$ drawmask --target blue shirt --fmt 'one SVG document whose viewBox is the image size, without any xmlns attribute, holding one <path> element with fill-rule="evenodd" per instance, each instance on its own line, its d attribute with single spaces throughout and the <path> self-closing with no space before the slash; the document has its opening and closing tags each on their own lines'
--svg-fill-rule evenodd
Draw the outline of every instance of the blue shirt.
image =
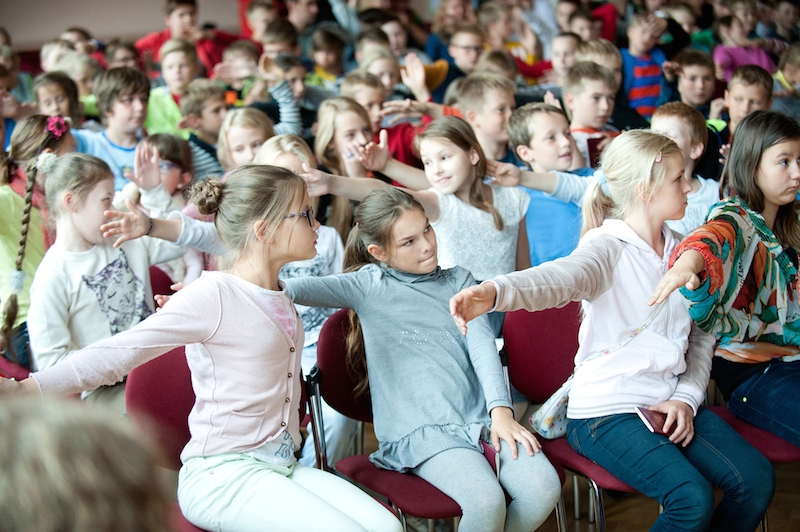
<svg viewBox="0 0 800 532">
<path fill-rule="evenodd" d="M 119 191 L 130 182 L 123 174 L 127 171 L 133 172 L 135 147 L 126 148 L 112 143 L 107 137 L 105 131 L 98 132 L 73 128 L 72 133 L 76 141 L 76 151 L 98 157 L 108 164 L 114 176 L 115 185 L 115 191 Z"/>
</svg>

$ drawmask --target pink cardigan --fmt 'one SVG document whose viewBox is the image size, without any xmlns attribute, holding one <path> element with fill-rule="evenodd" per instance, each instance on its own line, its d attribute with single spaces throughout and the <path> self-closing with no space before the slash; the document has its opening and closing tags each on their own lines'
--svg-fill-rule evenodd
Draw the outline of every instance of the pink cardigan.
<svg viewBox="0 0 800 532">
<path fill-rule="evenodd" d="M 200 278 L 176 294 L 162 310 L 143 321 L 135 328 L 89 346 L 49 369 L 32 374 L 43 393 L 69 394 L 119 382 L 134 368 L 165 353 L 178 346 L 185 345 L 196 401 L 189 416 L 190 440 L 180 456 L 183 461 L 196 456 L 208 456 L 252 450 L 275 438 L 285 428 L 289 432 L 296 448 L 300 448 L 298 407 L 301 396 L 300 358 L 303 341 L 302 323 L 297 316 L 295 338 L 290 338 L 285 330 L 260 304 L 250 283 L 224 272 L 205 272 Z M 274 297 L 288 297 L 284 292 L 276 292 Z"/>
</svg>

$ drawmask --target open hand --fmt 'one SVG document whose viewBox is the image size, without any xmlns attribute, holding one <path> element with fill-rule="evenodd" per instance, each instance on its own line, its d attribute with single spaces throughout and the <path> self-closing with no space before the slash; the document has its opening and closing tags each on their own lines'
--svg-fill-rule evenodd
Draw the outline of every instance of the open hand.
<svg viewBox="0 0 800 532">
<path fill-rule="evenodd" d="M 384 171 L 390 157 L 388 146 L 388 134 L 386 130 L 381 130 L 379 134 L 379 143 L 370 142 L 365 146 L 350 145 L 357 157 L 359 162 L 365 169 L 373 171 Z"/>
<path fill-rule="evenodd" d="M 161 184 L 161 173 L 159 165 L 160 159 L 157 149 L 146 142 L 140 142 L 135 149 L 134 158 L 134 171 L 130 178 L 141 190 L 151 190 Z"/>
<path fill-rule="evenodd" d="M 115 219 L 115 220 L 102 225 L 100 229 L 103 233 L 104 238 L 119 236 L 112 246 L 117 248 L 123 243 L 127 241 L 136 239 L 146 235 L 150 228 L 150 217 L 139 207 L 131 202 L 130 199 L 126 199 L 125 203 L 129 212 L 124 212 L 110 210 L 104 212 L 104 216 Z"/>
<path fill-rule="evenodd" d="M 450 311 L 458 327 L 465 336 L 467 333 L 467 323 L 473 319 L 487 312 L 494 307 L 497 295 L 494 283 L 486 282 L 479 285 L 469 287 L 462 290 L 450 299 Z"/>
<path fill-rule="evenodd" d="M 284 80 L 285 74 L 281 68 L 276 64 L 274 60 L 265 54 L 262 54 L 258 63 L 258 75 L 270 86 L 274 85 Z"/>
<path fill-rule="evenodd" d="M 306 183 L 308 193 L 310 197 L 319 197 L 330 193 L 330 188 L 331 174 L 329 174 L 303 163 L 302 167 L 303 169 L 301 176 Z"/>
<path fill-rule="evenodd" d="M 546 104 L 552 105 L 558 108 L 558 109 L 562 109 L 562 106 L 560 100 L 554 96 L 552 92 L 548 90 L 545 94 L 543 99 Z"/>
<path fill-rule="evenodd" d="M 710 103 L 709 118 L 712 119 L 719 119 L 724 111 L 727 109 L 724 98 L 720 97 L 720 98 L 713 99 Z"/>
<path fill-rule="evenodd" d="M 647 301 L 647 305 L 651 305 L 659 304 L 666 300 L 671 293 L 677 289 L 685 286 L 688 290 L 694 290 L 698 288 L 700 283 L 699 277 L 695 273 L 688 271 L 677 271 L 674 267 L 664 275 L 653 293 Z"/>
<path fill-rule="evenodd" d="M 513 164 L 500 162 L 492 159 L 486 159 L 486 174 L 491 182 L 503 186 L 518 186 L 522 176 L 522 170 Z"/>
<path fill-rule="evenodd" d="M 650 410 L 662 413 L 667 415 L 663 428 L 664 432 L 669 432 L 673 425 L 677 425 L 674 431 L 668 439 L 673 443 L 678 444 L 682 443 L 683 447 L 687 447 L 694 437 L 694 428 L 693 424 L 694 412 L 691 406 L 679 400 L 669 400 L 656 405 L 650 406 Z"/>
<path fill-rule="evenodd" d="M 507 407 L 494 407 L 490 414 L 492 420 L 490 432 L 492 445 L 496 452 L 500 452 L 501 448 L 500 440 L 504 440 L 509 446 L 512 453 L 512 458 L 516 460 L 518 457 L 517 442 L 520 442 L 526 450 L 528 455 L 532 456 L 541 450 L 541 445 L 533 434 L 514 419 L 513 410 Z"/>
<path fill-rule="evenodd" d="M 233 59 L 216 64 L 213 68 L 214 77 L 223 80 L 240 80 L 255 77 L 258 71 L 258 67 L 256 62 L 239 59 Z"/>
<path fill-rule="evenodd" d="M 665 79 L 670 83 L 674 82 L 677 76 L 681 71 L 680 63 L 673 61 L 665 61 L 662 65 L 663 70 Z"/>
<path fill-rule="evenodd" d="M 413 53 L 408 53 L 405 58 L 405 66 L 400 69 L 401 82 L 406 85 L 419 100 L 421 100 L 420 96 L 426 95 L 430 97 L 426 83 L 426 78 L 424 66 L 422 62 L 417 55 Z"/>
</svg>

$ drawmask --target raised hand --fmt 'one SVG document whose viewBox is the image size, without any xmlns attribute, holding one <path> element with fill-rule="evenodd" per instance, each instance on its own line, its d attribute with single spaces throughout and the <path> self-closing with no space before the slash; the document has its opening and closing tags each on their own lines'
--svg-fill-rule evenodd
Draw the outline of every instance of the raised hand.
<svg viewBox="0 0 800 532">
<path fill-rule="evenodd" d="M 274 60 L 265 54 L 262 55 L 258 63 L 258 73 L 261 78 L 271 86 L 284 80 L 285 74 L 281 68 L 276 64 Z"/>
<path fill-rule="evenodd" d="M 422 62 L 417 55 L 413 53 L 408 53 L 405 58 L 405 66 L 400 69 L 401 80 L 412 92 L 419 101 L 426 101 L 430 99 L 430 93 L 425 82 L 425 70 Z"/>
<path fill-rule="evenodd" d="M 319 197 L 330 193 L 331 175 L 320 170 L 311 167 L 303 162 L 302 168 L 304 173 L 300 174 L 306 183 L 308 193 L 310 197 Z"/>
<path fill-rule="evenodd" d="M 390 158 L 388 146 L 388 134 L 386 130 L 381 130 L 378 144 L 371 142 L 365 146 L 352 146 L 357 156 L 360 163 L 365 169 L 373 171 L 380 171 L 384 170 Z"/>
<path fill-rule="evenodd" d="M 476 317 L 487 312 L 494 307 L 497 295 L 494 283 L 486 282 L 462 290 L 450 299 L 450 312 L 463 335 L 467 335 L 467 323 Z"/>
<path fill-rule="evenodd" d="M 516 166 L 510 163 L 505 163 L 490 159 L 486 159 L 486 173 L 492 183 L 498 184 L 502 186 L 518 186 L 522 176 L 522 171 Z"/>
<path fill-rule="evenodd" d="M 258 70 L 256 63 L 249 61 L 239 59 L 235 59 L 231 61 L 226 61 L 216 64 L 213 68 L 214 77 L 225 80 L 239 80 L 257 76 Z"/>
<path fill-rule="evenodd" d="M 664 76 L 667 81 L 671 83 L 675 81 L 677 76 L 681 71 L 681 67 L 679 63 L 674 61 L 665 61 L 662 65 Z"/>
<path fill-rule="evenodd" d="M 544 103 L 555 106 L 560 109 L 562 109 L 561 103 L 559 99 L 555 97 L 551 91 L 547 91 L 544 96 Z"/>
<path fill-rule="evenodd" d="M 150 217 L 128 199 L 125 202 L 129 212 L 109 211 L 105 211 L 104 215 L 115 220 L 102 225 L 100 229 L 103 233 L 104 238 L 109 238 L 114 236 L 118 236 L 117 240 L 114 242 L 113 247 L 117 248 L 124 242 L 145 236 L 151 228 Z"/>
<path fill-rule="evenodd" d="M 160 159 L 157 149 L 146 142 L 140 142 L 136 148 L 134 156 L 134 171 L 130 178 L 141 190 L 150 190 L 161 184 L 161 172 L 159 166 Z"/>
</svg>

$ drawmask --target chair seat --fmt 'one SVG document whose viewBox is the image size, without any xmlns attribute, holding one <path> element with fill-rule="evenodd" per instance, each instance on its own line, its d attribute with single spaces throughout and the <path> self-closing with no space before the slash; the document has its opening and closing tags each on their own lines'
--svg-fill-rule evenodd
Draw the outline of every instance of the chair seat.
<svg viewBox="0 0 800 532">
<path fill-rule="evenodd" d="M 170 516 L 169 516 L 171 528 L 174 532 L 207 532 L 190 523 L 183 515 L 177 502 L 170 505 Z"/>
<path fill-rule="evenodd" d="M 418 476 L 380 469 L 369 460 L 368 455 L 358 455 L 339 460 L 336 464 L 336 470 L 361 485 L 387 497 L 391 503 L 407 514 L 426 519 L 446 519 L 461 516 L 461 508 L 456 502 L 436 488 Z"/>
<path fill-rule="evenodd" d="M 572 449 L 564 437 L 553 440 L 539 438 L 546 456 L 552 461 L 561 464 L 564 468 L 594 480 L 601 489 L 625 492 L 635 492 L 637 491 L 619 480 L 603 468 L 590 460 L 582 456 Z"/>
<path fill-rule="evenodd" d="M 721 406 L 708 408 L 726 422 L 749 443 L 758 450 L 771 462 L 780 463 L 800 461 L 800 449 L 777 435 L 757 427 L 736 417 L 729 408 Z"/>
</svg>

